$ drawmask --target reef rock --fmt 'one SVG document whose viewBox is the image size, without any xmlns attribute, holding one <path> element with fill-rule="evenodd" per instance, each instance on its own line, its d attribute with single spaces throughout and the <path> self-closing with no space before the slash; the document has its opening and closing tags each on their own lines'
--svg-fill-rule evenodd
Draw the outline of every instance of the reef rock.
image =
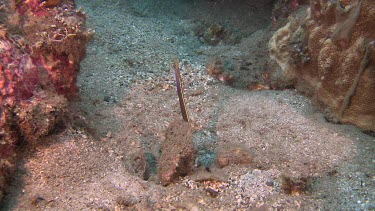
<svg viewBox="0 0 375 211">
<path fill-rule="evenodd" d="M 0 3 L 0 134 L 0 201 L 5 183 L 13 170 L 16 147 L 20 140 L 33 141 L 50 133 L 61 120 L 67 105 L 67 99 L 77 92 L 76 80 L 80 62 L 84 58 L 87 44 L 92 32 L 84 27 L 86 15 L 80 10 L 75 9 L 74 1 L 67 0 L 55 1 L 32 0 L 28 1 L 7 0 Z"/>
<path fill-rule="evenodd" d="M 167 129 L 166 132 L 165 140 L 162 144 L 161 149 L 161 155 L 158 162 L 158 174 L 159 180 L 162 185 L 167 185 L 173 182 L 180 177 L 188 175 L 193 172 L 196 156 L 196 150 L 194 146 L 193 137 L 193 132 L 190 124 L 182 120 L 174 120 Z"/>
<path fill-rule="evenodd" d="M 332 120 L 356 125 L 363 130 L 375 131 L 375 49 L 375 3 L 371 0 L 364 0 L 360 1 L 346 0 L 332 1 L 322 0 L 320 1 L 310 1 L 310 5 L 305 8 L 301 8 L 291 15 L 288 23 L 274 34 L 269 43 L 270 56 L 280 65 L 284 78 L 288 78 L 295 86 L 299 90 L 312 97 L 321 107 L 327 116 Z"/>
</svg>

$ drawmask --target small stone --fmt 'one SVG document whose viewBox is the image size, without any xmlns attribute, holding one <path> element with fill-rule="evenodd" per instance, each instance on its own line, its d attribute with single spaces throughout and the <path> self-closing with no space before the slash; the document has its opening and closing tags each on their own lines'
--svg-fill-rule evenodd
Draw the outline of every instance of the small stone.
<svg viewBox="0 0 375 211">
<path fill-rule="evenodd" d="M 112 136 L 112 134 L 110 130 L 106 135 L 107 138 L 111 138 Z"/>
<path fill-rule="evenodd" d="M 274 182 L 271 180 L 267 180 L 266 183 L 267 186 L 272 186 L 270 187 L 274 186 Z"/>
<path fill-rule="evenodd" d="M 200 210 L 197 206 L 193 206 L 190 210 L 193 211 L 199 211 Z"/>
<path fill-rule="evenodd" d="M 206 188 L 205 190 L 207 194 L 208 195 L 214 198 L 215 198 L 219 195 L 219 191 L 210 187 Z"/>
<path fill-rule="evenodd" d="M 164 90 L 168 90 L 170 86 L 169 84 L 165 83 L 162 85 L 162 89 Z"/>
<path fill-rule="evenodd" d="M 111 101 L 111 97 L 109 96 L 104 96 L 103 100 L 106 102 L 110 102 Z"/>
</svg>

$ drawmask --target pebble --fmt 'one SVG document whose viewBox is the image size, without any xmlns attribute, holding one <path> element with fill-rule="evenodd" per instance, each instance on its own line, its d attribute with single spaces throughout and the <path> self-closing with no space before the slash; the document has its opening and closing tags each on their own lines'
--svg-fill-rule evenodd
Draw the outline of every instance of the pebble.
<svg viewBox="0 0 375 211">
<path fill-rule="evenodd" d="M 274 182 L 271 180 L 267 180 L 266 183 L 267 186 L 274 186 Z"/>
<path fill-rule="evenodd" d="M 110 130 L 106 135 L 107 138 L 111 138 L 112 136 L 112 134 Z"/>
</svg>

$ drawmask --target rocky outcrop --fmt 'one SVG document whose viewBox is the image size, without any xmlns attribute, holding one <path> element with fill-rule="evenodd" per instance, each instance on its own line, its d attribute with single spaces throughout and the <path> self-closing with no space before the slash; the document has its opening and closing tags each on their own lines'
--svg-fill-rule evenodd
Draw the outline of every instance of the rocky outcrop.
<svg viewBox="0 0 375 211">
<path fill-rule="evenodd" d="M 67 105 L 67 99 L 77 92 L 76 80 L 80 62 L 84 58 L 88 41 L 92 33 L 84 27 L 86 16 L 82 11 L 75 9 L 74 1 L 66 0 L 54 1 L 31 0 L 27 1 L 7 0 L 0 3 L 0 134 L 0 201 L 2 197 L 1 193 L 7 180 L 13 168 L 14 159 L 16 155 L 16 145 L 22 140 L 33 141 L 50 133 L 61 120 Z"/>
<path fill-rule="evenodd" d="M 375 3 L 370 0 L 361 0 L 357 1 L 347 0 L 334 1 L 323 0 L 319 1 L 310 1 L 309 5 L 298 10 L 289 17 L 289 22 L 275 33 L 269 43 L 270 56 L 280 65 L 284 78 L 288 78 L 295 86 L 299 90 L 314 98 L 331 120 L 357 125 L 360 129 L 375 131 L 375 49 Z"/>
</svg>

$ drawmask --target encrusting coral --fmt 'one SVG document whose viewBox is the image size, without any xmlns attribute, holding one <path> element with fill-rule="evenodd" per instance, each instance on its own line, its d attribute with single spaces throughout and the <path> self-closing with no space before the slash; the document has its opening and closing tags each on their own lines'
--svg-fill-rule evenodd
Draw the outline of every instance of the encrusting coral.
<svg viewBox="0 0 375 211">
<path fill-rule="evenodd" d="M 320 1 L 310 1 L 310 5 L 304 10 L 299 10 L 289 18 L 289 22 L 275 33 L 269 43 L 270 56 L 280 65 L 284 76 L 289 78 L 294 84 L 297 89 L 313 97 L 331 120 L 353 124 L 364 130 L 375 131 L 375 91 L 375 71 L 374 65 L 375 57 L 373 43 L 375 39 L 375 3 L 370 0 L 347 0 L 333 1 L 324 0 Z M 296 42 L 301 44 L 299 49 L 305 49 L 302 54 L 296 54 L 293 47 Z M 308 60 L 295 59 L 296 56 L 306 57 Z"/>
<path fill-rule="evenodd" d="M 77 91 L 76 80 L 80 62 L 84 58 L 87 44 L 93 33 L 85 27 L 86 15 L 80 10 L 76 10 L 73 1 L 69 0 L 54 1 L 30 0 L 21 1 L 17 0 L 7 0 L 0 4 L 0 109 L 0 201 L 5 183 L 11 175 L 16 154 L 16 146 L 20 140 L 34 141 L 52 131 L 61 120 L 67 105 L 67 98 L 74 96 Z"/>
</svg>

